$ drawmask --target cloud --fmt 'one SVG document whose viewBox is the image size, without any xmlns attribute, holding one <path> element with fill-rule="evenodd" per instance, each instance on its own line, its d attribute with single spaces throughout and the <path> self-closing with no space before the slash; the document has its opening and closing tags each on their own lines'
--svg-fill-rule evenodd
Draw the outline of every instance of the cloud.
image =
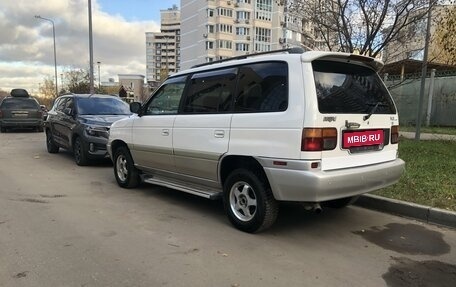
<svg viewBox="0 0 456 287">
<path fill-rule="evenodd" d="M 37 15 L 54 20 L 55 26 L 58 70 L 59 74 L 71 68 L 89 68 L 89 60 L 88 5 L 86 0 L 0 0 L 0 89 L 8 91 L 13 88 L 20 87 L 37 91 L 38 85 L 45 77 L 54 76 L 54 62 L 52 25 L 48 21 L 37 19 L 33 16 Z M 154 31 L 159 31 L 159 23 L 152 21 L 128 21 L 119 15 L 110 15 L 102 11 L 96 0 L 92 0 L 93 51 L 95 73 L 97 68 L 96 62 L 101 62 L 101 78 L 103 82 L 111 77 L 117 78 L 117 74 L 134 73 L 132 74 L 145 74 L 145 32 Z"/>
</svg>

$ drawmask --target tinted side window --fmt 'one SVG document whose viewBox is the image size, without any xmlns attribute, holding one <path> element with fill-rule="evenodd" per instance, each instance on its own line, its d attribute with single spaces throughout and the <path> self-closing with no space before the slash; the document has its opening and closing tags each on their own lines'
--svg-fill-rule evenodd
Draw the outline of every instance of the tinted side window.
<svg viewBox="0 0 456 287">
<path fill-rule="evenodd" d="M 272 112 L 285 111 L 288 106 L 288 67 L 286 63 L 282 62 L 269 62 L 267 63 L 261 63 L 245 65 L 240 68 L 239 77 L 239 86 L 235 101 L 235 111 L 240 112 Z"/>
<path fill-rule="evenodd" d="M 230 111 L 232 99 L 234 92 L 236 80 L 236 69 L 234 68 L 214 71 L 195 74 L 192 77 L 188 94 L 186 98 L 183 110 L 184 113 L 199 113 L 197 114 L 226 112 Z"/>
<path fill-rule="evenodd" d="M 150 101 L 146 105 L 144 115 L 177 114 L 179 107 L 180 102 L 183 92 L 185 85 L 186 80 L 186 76 L 182 76 L 184 77 L 172 78 L 167 80 L 162 86 L 153 96 Z"/>
<path fill-rule="evenodd" d="M 73 110 L 74 106 L 74 100 L 71 98 L 70 98 L 66 101 L 65 105 L 65 109 L 66 108 Z"/>
<path fill-rule="evenodd" d="M 55 110 L 58 111 L 63 112 L 67 98 L 61 98 L 57 99 L 57 100 L 55 104 Z"/>
<path fill-rule="evenodd" d="M 363 114 L 373 113 L 376 114 L 395 114 L 396 110 L 392 100 L 388 92 L 375 71 L 369 68 L 357 65 L 332 61 L 317 60 L 312 63 L 316 88 L 319 109 L 320 113 Z"/>
</svg>

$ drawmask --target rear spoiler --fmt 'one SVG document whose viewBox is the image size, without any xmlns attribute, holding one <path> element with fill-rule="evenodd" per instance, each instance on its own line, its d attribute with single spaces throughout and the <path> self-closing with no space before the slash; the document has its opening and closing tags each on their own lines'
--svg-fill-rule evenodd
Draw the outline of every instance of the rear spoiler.
<svg viewBox="0 0 456 287">
<path fill-rule="evenodd" d="M 301 59 L 304 62 L 311 62 L 315 60 L 336 60 L 343 61 L 348 63 L 353 62 L 360 62 L 368 66 L 373 69 L 377 72 L 384 66 L 383 62 L 377 59 L 365 56 L 347 53 L 337 52 L 308 51 L 302 54 Z"/>
</svg>

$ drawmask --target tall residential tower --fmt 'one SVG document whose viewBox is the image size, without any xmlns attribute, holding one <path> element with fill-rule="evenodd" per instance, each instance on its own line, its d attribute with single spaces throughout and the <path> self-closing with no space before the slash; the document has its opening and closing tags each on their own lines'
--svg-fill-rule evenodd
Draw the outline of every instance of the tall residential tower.
<svg viewBox="0 0 456 287">
<path fill-rule="evenodd" d="M 167 76 L 180 70 L 180 31 L 181 27 L 180 23 L 181 15 L 176 5 L 166 10 L 161 10 L 161 32 L 146 32 L 146 52 L 147 70 L 146 74 L 148 83 L 151 88 L 156 88 Z"/>
<path fill-rule="evenodd" d="M 281 1 L 271 0 L 181 0 L 182 24 L 182 44 L 181 53 L 182 57 L 181 64 L 183 70 L 193 65 L 245 54 L 280 49 L 289 46 L 300 46 L 301 38 L 300 32 L 296 33 L 287 29 L 287 18 L 284 12 L 284 5 L 277 4 Z"/>
</svg>

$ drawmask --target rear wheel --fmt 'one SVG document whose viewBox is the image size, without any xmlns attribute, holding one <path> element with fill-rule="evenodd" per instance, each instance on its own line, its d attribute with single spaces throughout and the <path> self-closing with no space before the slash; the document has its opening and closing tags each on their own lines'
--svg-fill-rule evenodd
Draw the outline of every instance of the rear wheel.
<svg viewBox="0 0 456 287">
<path fill-rule="evenodd" d="M 113 159 L 114 165 L 114 174 L 118 185 L 124 188 L 133 188 L 138 186 L 140 182 L 139 172 L 134 165 L 134 163 L 130 153 L 127 147 L 121 146 L 115 150 Z"/>
<path fill-rule="evenodd" d="M 84 166 L 88 164 L 88 157 L 87 152 L 83 143 L 79 136 L 74 141 L 73 149 L 74 157 L 76 164 L 80 166 Z"/>
<path fill-rule="evenodd" d="M 234 170 L 228 177 L 224 185 L 224 203 L 226 212 L 231 223 L 237 228 L 243 231 L 251 233 L 259 232 L 268 228 L 275 222 L 278 212 L 278 204 L 273 196 L 266 178 L 258 172 L 253 172 L 243 168 Z"/>
<path fill-rule="evenodd" d="M 6 133 L 6 128 L 5 127 L 1 127 L 0 130 L 1 133 Z"/>
<path fill-rule="evenodd" d="M 46 143 L 47 151 L 50 153 L 57 153 L 59 151 L 59 147 L 55 144 L 53 139 L 52 132 L 48 130 L 46 132 Z"/>
</svg>

